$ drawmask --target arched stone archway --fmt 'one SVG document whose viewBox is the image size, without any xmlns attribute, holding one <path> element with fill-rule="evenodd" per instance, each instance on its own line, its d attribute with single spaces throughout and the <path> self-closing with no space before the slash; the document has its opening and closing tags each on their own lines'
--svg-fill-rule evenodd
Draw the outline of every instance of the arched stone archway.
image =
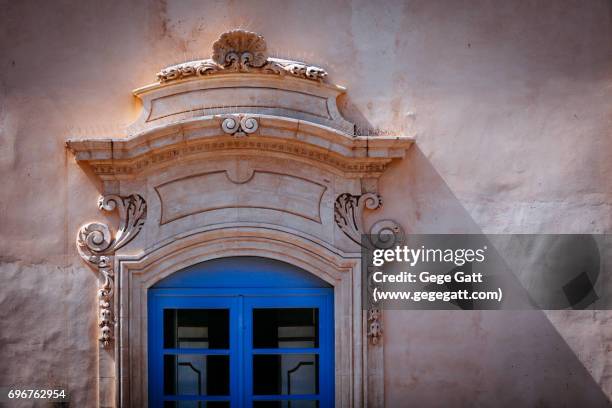
<svg viewBox="0 0 612 408">
<path fill-rule="evenodd" d="M 292 231 L 280 231 L 272 225 L 245 226 L 221 225 L 212 229 L 196 232 L 150 252 L 138 256 L 116 257 L 117 267 L 122 292 L 126 294 L 120 301 L 120 307 L 123 311 L 120 336 L 120 364 L 122 405 L 146 406 L 146 353 L 147 349 L 146 328 L 146 293 L 155 283 L 177 271 L 201 262 L 221 257 L 250 256 L 279 260 L 298 267 L 307 271 L 332 285 L 334 290 L 336 376 L 336 406 L 342 406 L 344 401 L 361 401 L 361 391 L 363 387 L 363 315 L 360 302 L 360 253 L 337 253 L 318 242 Z M 135 326 L 129 322 L 138 322 Z"/>
</svg>

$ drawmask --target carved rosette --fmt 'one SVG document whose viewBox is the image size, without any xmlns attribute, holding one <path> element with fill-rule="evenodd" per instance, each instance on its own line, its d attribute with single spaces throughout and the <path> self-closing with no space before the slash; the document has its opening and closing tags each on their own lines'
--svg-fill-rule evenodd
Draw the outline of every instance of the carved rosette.
<svg viewBox="0 0 612 408">
<path fill-rule="evenodd" d="M 160 83 L 192 77 L 197 77 L 217 74 L 241 72 L 250 72 L 281 75 L 288 75 L 309 80 L 322 81 L 328 76 L 327 72 L 322 68 L 301 62 L 268 57 L 267 50 L 267 45 L 263 36 L 255 33 L 243 30 L 233 30 L 222 34 L 218 40 L 213 44 L 213 53 L 211 59 L 191 61 L 168 67 L 158 72 L 157 77 Z"/>
<path fill-rule="evenodd" d="M 110 228 L 105 224 L 95 222 L 83 225 L 78 231 L 76 241 L 77 249 L 81 257 L 90 264 L 97 267 L 102 279 L 97 292 L 99 312 L 98 322 L 99 326 L 99 340 L 103 347 L 109 347 L 114 338 L 113 328 L 114 322 L 113 310 L 114 284 L 114 275 L 112 257 L 117 250 L 127 244 L 138 234 L 145 222 L 147 209 L 145 200 L 139 195 L 131 195 L 126 197 L 117 195 L 108 195 L 99 197 L 98 206 L 101 210 L 110 211 L 117 210 L 120 218 L 120 226 L 113 238 Z"/>
<path fill-rule="evenodd" d="M 360 195 L 353 195 L 346 192 L 337 197 L 334 208 L 335 221 L 339 228 L 353 241 L 361 246 L 369 249 L 374 248 L 389 248 L 404 239 L 404 231 L 397 222 L 390 220 L 382 220 L 375 223 L 370 229 L 367 239 L 362 240 L 362 235 L 366 233 L 363 223 L 363 215 L 365 208 L 373 210 L 382 207 L 382 198 L 377 193 L 367 193 Z M 367 313 L 367 335 L 371 344 L 378 345 L 382 337 L 382 310 L 375 305 L 371 305 Z"/>
</svg>

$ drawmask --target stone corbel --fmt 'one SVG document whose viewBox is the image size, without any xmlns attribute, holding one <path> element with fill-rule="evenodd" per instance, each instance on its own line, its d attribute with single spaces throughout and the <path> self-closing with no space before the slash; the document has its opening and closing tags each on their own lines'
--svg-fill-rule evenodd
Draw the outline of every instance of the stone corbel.
<svg viewBox="0 0 612 408">
<path fill-rule="evenodd" d="M 110 228 L 106 224 L 94 222 L 83 225 L 78 231 L 76 241 L 77 249 L 81 257 L 91 265 L 97 268 L 102 278 L 97 295 L 99 303 L 99 340 L 103 348 L 108 348 L 114 339 L 114 321 L 113 308 L 114 286 L 113 255 L 116 251 L 131 241 L 138 233 L 144 224 L 146 218 L 147 206 L 142 196 L 133 194 L 129 196 L 109 195 L 101 196 L 98 201 L 99 210 L 110 211 L 117 210 L 120 218 L 120 226 L 113 238 Z"/>
<path fill-rule="evenodd" d="M 366 239 L 362 237 L 366 233 L 363 221 L 363 214 L 365 209 L 376 210 L 382 206 L 382 199 L 378 193 L 367 193 L 360 195 L 354 195 L 347 193 L 343 193 L 336 198 L 334 209 L 335 222 L 345 235 L 360 246 L 367 248 L 387 248 L 403 240 L 404 232 L 401 226 L 393 220 L 381 220 L 372 225 Z M 381 341 L 383 332 L 382 323 L 382 312 L 377 306 L 373 305 L 368 308 L 367 317 L 368 330 L 367 335 L 371 345 L 377 345 Z"/>
</svg>

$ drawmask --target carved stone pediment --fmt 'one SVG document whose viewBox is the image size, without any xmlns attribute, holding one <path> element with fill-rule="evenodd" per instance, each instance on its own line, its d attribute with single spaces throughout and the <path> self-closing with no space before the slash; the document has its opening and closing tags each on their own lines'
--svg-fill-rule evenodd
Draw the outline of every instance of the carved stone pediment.
<svg viewBox="0 0 612 408">
<path fill-rule="evenodd" d="M 162 70 L 158 82 L 135 90 L 133 94 L 142 100 L 143 108 L 139 119 L 128 128 L 125 137 L 113 139 L 68 140 L 67 145 L 74 153 L 77 161 L 87 165 L 103 180 L 127 179 L 182 160 L 201 160 L 227 154 L 281 156 L 300 162 L 307 162 L 325 166 L 349 177 L 378 177 L 391 160 L 403 157 L 412 142 L 411 137 L 371 137 L 354 135 L 355 126 L 341 116 L 336 100 L 346 90 L 342 87 L 312 80 L 315 75 L 319 80 L 325 76 L 313 68 L 298 69 L 299 63 L 283 64 L 267 56 L 267 46 L 262 36 L 242 30 L 234 30 L 222 35 L 213 47 L 213 59 L 202 62 L 191 62 Z M 284 67 L 292 66 L 289 76 L 270 75 L 270 70 L 280 64 Z"/>
</svg>

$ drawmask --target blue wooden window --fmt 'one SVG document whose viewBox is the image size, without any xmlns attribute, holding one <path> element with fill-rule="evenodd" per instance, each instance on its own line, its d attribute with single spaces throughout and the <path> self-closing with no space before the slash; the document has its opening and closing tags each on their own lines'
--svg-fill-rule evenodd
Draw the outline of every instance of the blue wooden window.
<svg viewBox="0 0 612 408">
<path fill-rule="evenodd" d="M 334 358 L 333 289 L 326 283 L 300 269 L 281 262 L 251 257 L 238 257 L 205 262 L 176 273 L 158 283 L 148 291 L 149 331 L 149 406 L 154 407 L 186 407 L 209 408 L 220 407 L 287 408 L 334 407 Z"/>
</svg>

